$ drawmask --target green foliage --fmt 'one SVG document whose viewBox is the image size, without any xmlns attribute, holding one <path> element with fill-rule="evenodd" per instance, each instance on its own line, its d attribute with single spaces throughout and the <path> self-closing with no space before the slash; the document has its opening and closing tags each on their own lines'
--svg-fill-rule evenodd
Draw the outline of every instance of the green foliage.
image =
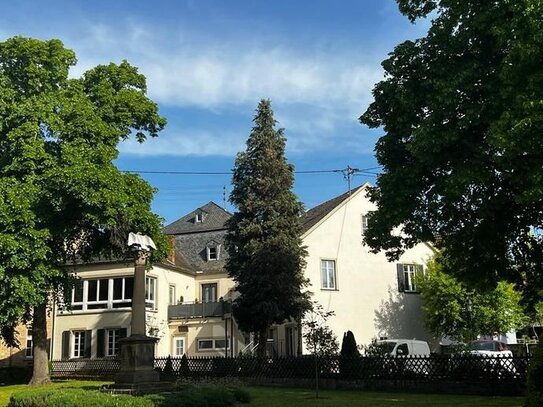
<svg viewBox="0 0 543 407">
<path fill-rule="evenodd" d="M 386 78 L 373 89 L 374 101 L 360 118 L 361 122 L 373 128 L 382 128 L 385 134 L 377 141 L 376 155 L 383 171 L 369 197 L 379 208 L 370 218 L 370 227 L 364 239 L 375 251 L 386 250 L 389 258 L 395 259 L 406 249 L 421 241 L 430 241 L 445 249 L 450 272 L 474 285 L 486 287 L 502 279 L 518 282 L 532 303 L 541 299 L 535 294 L 542 289 L 543 249 L 543 153 L 543 29 L 543 8 L 540 0 L 464 1 L 426 0 L 397 0 L 401 11 L 412 20 L 431 15 L 432 24 L 425 38 L 400 43 L 383 63 Z M 402 235 L 392 232 L 398 227 L 404 228 Z"/>
<path fill-rule="evenodd" d="M 185 386 L 182 390 L 170 393 L 155 394 L 139 397 L 124 395 L 113 395 L 93 390 L 77 389 L 32 389 L 16 392 L 12 394 L 8 407 L 96 407 L 100 406 L 109 407 L 151 407 L 155 406 L 162 407 L 227 407 L 238 403 L 247 403 L 251 400 L 249 393 L 245 390 L 235 386 Z"/>
<path fill-rule="evenodd" d="M 111 395 L 103 392 L 78 389 L 39 389 L 37 390 L 28 390 L 17 392 L 12 394 L 8 407 L 103 407 L 153 407 L 153 401 L 144 398 L 125 395 Z"/>
<path fill-rule="evenodd" d="M 66 264 L 78 261 L 85 262 L 97 257 L 125 256 L 127 236 L 130 231 L 141 232 L 151 236 L 159 246 L 152 259 L 162 259 L 166 252 L 166 239 L 161 233 L 161 220 L 150 210 L 154 189 L 137 175 L 120 173 L 113 162 L 118 156 L 117 144 L 132 135 L 142 142 L 147 135 L 154 138 L 167 122 L 158 114 L 156 104 L 146 97 L 145 77 L 126 62 L 95 67 L 78 78 L 68 78 L 68 72 L 76 62 L 75 54 L 58 40 L 42 41 L 29 38 L 15 37 L 0 43 L 0 330 L 4 341 L 16 346 L 13 328 L 17 322 L 27 322 L 35 308 L 46 303 L 49 295 L 59 296 L 70 291 L 72 281 Z M 46 366 L 46 352 L 35 352 L 35 366 Z M 42 327 L 34 326 L 35 339 L 45 337 Z"/>
<path fill-rule="evenodd" d="M 521 294 L 515 289 L 513 284 L 502 281 L 498 282 L 496 286 L 485 291 L 476 291 L 471 289 L 444 270 L 444 258 L 438 254 L 434 259 L 428 262 L 427 274 L 417 282 L 422 298 L 426 324 L 430 331 L 437 336 L 447 335 L 459 341 L 464 342 L 475 339 L 479 334 L 492 335 L 496 333 L 504 334 L 513 329 L 519 329 L 527 325 L 528 320 L 521 305 Z"/>
<path fill-rule="evenodd" d="M 246 151 L 239 153 L 236 159 L 233 177 L 233 189 L 229 200 L 237 209 L 230 221 L 226 244 L 229 254 L 226 266 L 229 276 L 234 279 L 239 296 L 235 301 L 233 311 L 240 328 L 247 332 L 258 332 L 260 340 L 264 340 L 267 328 L 274 323 L 281 323 L 291 318 L 300 319 L 309 306 L 308 293 L 302 293 L 302 289 L 307 283 L 303 275 L 306 251 L 302 246 L 300 216 L 304 209 L 293 192 L 293 166 L 287 163 L 284 155 L 286 142 L 282 129 L 276 129 L 270 101 L 264 99 L 259 103 L 254 122 L 254 126 L 248 139 Z M 258 351 L 263 351 L 263 345 Z"/>
<path fill-rule="evenodd" d="M 32 370 L 28 367 L 22 367 L 12 366 L 10 367 L 4 367 L 0 368 L 0 381 L 3 385 L 10 384 L 18 384 L 27 383 L 30 379 L 32 374 Z"/>
<path fill-rule="evenodd" d="M 354 378 L 358 377 L 360 369 L 361 364 L 358 358 L 360 355 L 353 332 L 349 330 L 350 331 L 345 332 L 343 337 L 340 354 L 340 374 L 345 378 Z"/>
<path fill-rule="evenodd" d="M 527 383 L 527 397 L 525 407 L 543 407 L 543 380 L 542 382 L 543 374 L 543 343 L 541 340 L 537 346 L 529 365 Z"/>
<path fill-rule="evenodd" d="M 206 385 L 202 386 L 186 385 L 179 392 L 157 394 L 145 396 L 146 400 L 150 400 L 158 407 L 226 407 L 234 405 L 236 403 L 248 403 L 250 400 L 250 395 L 246 390 L 233 386 Z"/>
<path fill-rule="evenodd" d="M 339 347 L 336 335 L 332 331 L 327 324 L 328 319 L 335 315 L 334 311 L 325 311 L 321 304 L 313 301 L 311 309 L 305 316 L 302 322 L 303 330 L 303 336 L 307 349 L 311 354 L 319 356 L 326 356 L 337 355 Z"/>
<path fill-rule="evenodd" d="M 343 337 L 340 354 L 343 357 L 356 357 L 360 355 L 353 332 L 349 330 L 349 331 L 345 332 Z"/>
</svg>

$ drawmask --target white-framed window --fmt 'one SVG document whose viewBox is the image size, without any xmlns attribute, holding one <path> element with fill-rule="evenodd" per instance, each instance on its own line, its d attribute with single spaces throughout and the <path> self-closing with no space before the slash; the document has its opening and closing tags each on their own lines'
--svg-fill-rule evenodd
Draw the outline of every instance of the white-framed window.
<svg viewBox="0 0 543 407">
<path fill-rule="evenodd" d="M 85 340 L 86 334 L 84 330 L 80 330 L 82 331 L 72 331 L 72 357 L 75 358 L 81 358 L 85 357 Z"/>
<path fill-rule="evenodd" d="M 369 217 L 366 215 L 362 215 L 361 218 L 361 234 L 364 236 L 368 229 L 368 221 Z"/>
<path fill-rule="evenodd" d="M 33 358 L 33 341 L 32 330 L 30 329 L 27 330 L 26 343 L 25 354 L 25 358 Z"/>
<path fill-rule="evenodd" d="M 183 337 L 174 337 L 173 342 L 173 354 L 176 356 L 183 356 L 185 353 L 185 338 Z"/>
<path fill-rule="evenodd" d="M 146 307 L 150 309 L 155 310 L 156 308 L 156 279 L 157 278 L 153 277 L 146 276 L 146 285 L 145 283 L 146 291 L 146 296 L 145 294 L 146 302 Z"/>
<path fill-rule="evenodd" d="M 115 356 L 119 354 L 120 348 L 119 341 L 121 338 L 121 329 L 106 329 L 106 347 L 105 345 L 106 352 L 106 356 Z"/>
<path fill-rule="evenodd" d="M 322 289 L 334 290 L 337 289 L 336 278 L 336 264 L 335 260 L 321 260 L 321 278 L 322 286 L 321 284 Z"/>
<path fill-rule="evenodd" d="M 217 244 L 218 245 L 208 244 L 207 248 L 206 246 L 207 261 L 214 261 L 219 260 L 220 256 L 220 251 L 221 245 Z"/>
<path fill-rule="evenodd" d="M 200 212 L 195 214 L 195 218 L 194 219 L 195 223 L 201 223 L 203 220 L 203 214 Z"/>
<path fill-rule="evenodd" d="M 418 293 L 418 288 L 416 284 L 416 276 L 423 274 L 423 267 L 418 264 L 398 264 L 398 287 L 400 292 L 413 293 Z"/>
<path fill-rule="evenodd" d="M 225 349 L 226 346 L 230 347 L 230 343 L 231 341 L 229 337 L 227 342 L 224 338 L 206 338 L 204 339 L 198 339 L 197 344 L 197 350 L 200 351 L 226 350 Z"/>
<path fill-rule="evenodd" d="M 75 284 L 72 290 L 72 302 L 71 309 L 75 311 L 85 311 L 99 309 L 128 308 L 132 305 L 133 283 L 133 277 L 117 277 L 105 279 L 92 279 L 78 280 Z"/>
<path fill-rule="evenodd" d="M 217 300 L 217 288 L 218 284 L 216 283 L 206 283 L 201 285 L 202 289 L 202 294 L 201 298 L 203 303 L 216 302 Z"/>
<path fill-rule="evenodd" d="M 170 284 L 169 287 L 169 305 L 176 305 L 176 287 L 174 284 Z"/>
</svg>

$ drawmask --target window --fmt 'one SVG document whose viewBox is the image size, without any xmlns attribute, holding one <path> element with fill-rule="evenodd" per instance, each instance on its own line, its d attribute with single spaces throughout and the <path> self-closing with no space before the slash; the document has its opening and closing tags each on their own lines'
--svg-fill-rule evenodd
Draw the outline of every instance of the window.
<svg viewBox="0 0 543 407">
<path fill-rule="evenodd" d="M 85 331 L 73 331 L 72 333 L 73 343 L 72 348 L 73 352 L 72 356 L 75 358 L 80 358 L 85 357 Z"/>
<path fill-rule="evenodd" d="M 220 254 L 220 245 L 218 244 L 208 244 L 206 248 L 207 260 L 208 261 L 214 261 L 219 260 Z"/>
<path fill-rule="evenodd" d="M 195 223 L 201 223 L 203 220 L 203 214 L 201 213 L 196 213 L 194 219 Z"/>
<path fill-rule="evenodd" d="M 198 351 L 224 350 L 226 346 L 230 347 L 230 340 L 229 338 L 227 342 L 224 338 L 220 339 L 198 339 Z"/>
<path fill-rule="evenodd" d="M 75 311 L 83 311 L 99 309 L 106 309 L 130 307 L 131 303 L 133 288 L 133 277 L 118 277 L 120 278 L 100 279 L 96 279 L 80 280 L 76 282 L 72 292 L 72 304 L 71 309 Z"/>
<path fill-rule="evenodd" d="M 421 265 L 413 264 L 398 264 L 398 270 L 397 268 L 398 278 L 398 288 L 400 292 L 413 293 L 417 293 L 418 289 L 416 285 L 416 276 L 423 274 L 423 269 Z"/>
<path fill-rule="evenodd" d="M 364 236 L 368 229 L 368 221 L 369 217 L 365 215 L 362 215 L 361 220 L 361 232 Z"/>
<path fill-rule="evenodd" d="M 32 330 L 28 329 L 30 330 L 27 330 L 26 344 L 25 355 L 26 358 L 33 358 L 33 343 Z"/>
<path fill-rule="evenodd" d="M 171 284 L 169 286 L 169 305 L 176 305 L 176 289 L 175 285 Z"/>
<path fill-rule="evenodd" d="M 336 279 L 335 260 L 321 260 L 321 269 L 322 289 L 326 289 L 335 290 L 336 288 Z"/>
<path fill-rule="evenodd" d="M 111 279 L 113 284 L 112 303 L 112 308 L 131 307 L 132 303 L 133 288 L 134 282 L 134 277 L 121 277 Z"/>
<path fill-rule="evenodd" d="M 209 283 L 205 284 L 202 284 L 202 294 L 201 298 L 203 303 L 216 302 L 217 300 L 217 283 Z"/>
<path fill-rule="evenodd" d="M 173 352 L 175 356 L 183 356 L 185 353 L 185 338 L 174 338 L 174 352 Z"/>
<path fill-rule="evenodd" d="M 119 339 L 121 339 L 121 329 L 108 329 L 106 337 L 106 356 L 115 356 L 119 354 Z"/>
<path fill-rule="evenodd" d="M 146 277 L 146 307 L 150 309 L 155 310 L 156 308 L 156 278 L 152 277 Z"/>
</svg>

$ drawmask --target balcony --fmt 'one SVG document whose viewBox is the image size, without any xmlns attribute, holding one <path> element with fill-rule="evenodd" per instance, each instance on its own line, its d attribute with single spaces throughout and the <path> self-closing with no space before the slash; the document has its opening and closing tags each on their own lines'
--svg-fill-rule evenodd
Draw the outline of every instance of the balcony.
<svg viewBox="0 0 543 407">
<path fill-rule="evenodd" d="M 201 318 L 216 317 L 224 317 L 225 314 L 231 313 L 231 302 L 223 301 L 217 301 L 215 302 L 208 302 L 188 303 L 186 302 L 182 304 L 168 306 L 168 320 Z"/>
</svg>

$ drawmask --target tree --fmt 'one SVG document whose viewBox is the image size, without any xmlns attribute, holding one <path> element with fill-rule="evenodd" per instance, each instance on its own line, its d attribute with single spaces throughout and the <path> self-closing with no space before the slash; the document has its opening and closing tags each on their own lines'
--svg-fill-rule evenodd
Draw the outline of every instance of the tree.
<svg viewBox="0 0 543 407">
<path fill-rule="evenodd" d="M 137 231 L 150 235 L 159 245 L 153 259 L 163 258 L 167 244 L 161 234 L 161 220 L 149 210 L 154 190 L 137 175 L 121 173 L 112 162 L 118 157 L 117 143 L 133 135 L 141 142 L 148 136 L 155 137 L 167 122 L 158 114 L 156 104 L 147 98 L 145 77 L 124 60 L 121 64 L 100 65 L 87 71 L 79 78 L 68 79 L 69 68 L 76 63 L 75 54 L 58 40 L 43 41 L 16 36 L 0 43 L 0 327 L 3 341 L 11 345 L 18 345 L 13 331 L 17 323 L 32 323 L 34 346 L 34 369 L 31 383 L 38 384 L 48 381 L 46 321 L 51 299 L 60 300 L 71 291 L 72 281 L 69 264 L 88 261 L 97 257 L 125 256 L 128 232 Z"/>
<path fill-rule="evenodd" d="M 444 271 L 443 258 L 438 254 L 434 259 L 429 262 L 426 275 L 420 279 L 417 283 L 421 293 L 426 325 L 432 333 L 438 337 L 448 336 L 461 342 L 465 342 L 476 339 L 478 335 L 504 334 L 512 330 L 524 327 L 528 321 L 521 304 L 521 293 L 516 290 L 513 284 L 500 280 L 495 287 L 491 287 L 486 291 L 475 291 Z"/>
<path fill-rule="evenodd" d="M 316 356 L 331 356 L 337 354 L 339 347 L 337 337 L 327 324 L 328 319 L 334 316 L 334 311 L 324 311 L 322 305 L 315 302 L 313 302 L 310 311 L 306 313 L 302 325 L 304 332 L 303 336 L 305 341 L 306 346 L 310 353 Z"/>
<path fill-rule="evenodd" d="M 239 296 L 233 304 L 233 312 L 241 330 L 257 333 L 258 355 L 264 355 L 268 328 L 275 323 L 281 323 L 290 319 L 299 320 L 309 307 L 309 293 L 303 293 L 302 289 L 307 283 L 303 275 L 306 251 L 302 246 L 300 216 L 304 209 L 293 192 L 293 166 L 287 163 L 284 155 L 286 141 L 282 129 L 276 129 L 270 100 L 262 100 L 258 106 L 254 120 L 255 124 L 247 141 L 247 149 L 237 155 L 233 176 L 233 189 L 229 200 L 237 209 L 229 222 L 226 245 L 229 255 L 226 266 L 229 276 L 234 279 Z"/>
<path fill-rule="evenodd" d="M 377 142 L 376 155 L 383 171 L 369 197 L 379 208 L 370 218 L 370 227 L 365 240 L 375 250 L 386 250 L 390 259 L 397 259 L 404 249 L 422 241 L 431 241 L 445 250 L 449 272 L 474 285 L 485 287 L 503 279 L 518 282 L 533 304 L 538 300 L 536 293 L 542 289 L 543 243 L 541 231 L 543 227 L 543 156 L 541 152 L 543 145 L 543 34 L 540 27 L 543 22 L 543 8 L 538 0 L 506 0 L 490 2 L 471 0 L 452 2 L 441 0 L 397 0 L 401 11 L 412 21 L 433 13 L 431 27 L 425 37 L 399 44 L 383 63 L 386 78 L 373 89 L 374 100 L 359 120 L 372 128 L 381 127 L 385 133 Z M 400 226 L 404 233 L 393 233 Z"/>
</svg>

